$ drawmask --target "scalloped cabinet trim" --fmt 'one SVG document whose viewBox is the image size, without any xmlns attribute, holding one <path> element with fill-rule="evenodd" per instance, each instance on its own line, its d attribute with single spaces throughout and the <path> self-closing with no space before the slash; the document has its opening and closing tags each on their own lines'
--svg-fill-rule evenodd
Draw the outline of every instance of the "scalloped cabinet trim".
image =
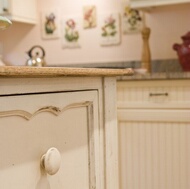
<svg viewBox="0 0 190 189">
<path fill-rule="evenodd" d="M 99 76 L 93 77 L 50 77 L 46 76 L 42 77 L 28 78 L 23 76 L 23 78 L 0 78 L 0 150 L 1 154 L 0 163 L 0 188 L 7 189 L 35 189 L 52 188 L 61 189 L 65 188 L 106 189 L 119 189 L 118 154 L 117 121 L 116 106 L 116 77 Z"/>
<path fill-rule="evenodd" d="M 61 109 L 61 108 L 53 106 L 49 106 L 43 107 L 33 113 L 30 113 L 26 111 L 22 110 L 15 110 L 0 112 L 0 118 L 3 117 L 7 117 L 18 116 L 23 118 L 29 121 L 30 120 L 37 115 L 44 112 L 49 112 L 56 116 L 58 116 L 65 112 L 65 111 L 70 110 L 77 108 L 81 108 L 83 107 L 87 108 L 87 112 L 88 132 L 87 136 L 88 140 L 88 160 L 89 170 L 88 168 L 89 174 L 89 188 L 96 188 L 96 184 L 95 177 L 96 179 L 95 172 L 95 162 L 94 155 L 95 157 L 94 146 L 94 139 L 93 135 L 94 125 L 93 121 L 94 117 L 93 112 L 93 101 L 89 101 L 85 102 L 82 102 L 70 104 Z"/>
<path fill-rule="evenodd" d="M 79 135 L 75 140 L 80 141 L 80 137 L 84 137 L 87 141 L 86 152 L 87 154 L 86 159 L 87 163 L 83 163 L 84 168 L 80 170 L 84 172 L 84 174 L 88 174 L 86 184 L 90 188 L 96 188 L 96 182 L 95 177 L 96 179 L 95 164 L 95 144 L 98 140 L 94 138 L 94 124 L 96 124 L 95 120 L 96 116 L 94 113 L 97 114 L 97 110 L 98 109 L 94 110 L 93 104 L 97 102 L 93 98 L 96 98 L 97 92 L 94 91 L 90 92 L 76 92 L 76 95 L 72 94 L 74 101 L 81 98 L 80 96 L 84 96 L 86 93 L 86 98 L 92 98 L 92 100 L 93 101 L 83 101 L 79 102 L 71 103 L 62 108 L 55 106 L 45 106 L 37 110 L 33 113 L 23 110 L 18 110 L 0 111 L 0 123 L 4 123 L 9 129 L 9 126 L 5 123 L 9 122 L 7 119 L 3 122 L 3 118 L 10 118 L 10 124 L 12 119 L 15 123 L 15 125 L 12 125 L 12 129 L 14 132 L 14 127 L 18 128 L 17 124 L 25 125 L 23 121 L 19 121 L 18 120 L 16 124 L 16 117 L 21 117 L 33 123 L 30 126 L 36 128 L 35 124 L 37 124 L 42 130 L 39 130 L 39 133 L 43 133 L 44 129 L 44 134 L 41 137 L 45 140 L 49 139 L 47 133 L 45 129 L 50 129 L 48 125 L 47 128 L 45 124 L 47 120 L 50 124 L 52 121 L 51 114 L 56 116 L 62 116 L 65 122 L 61 123 L 55 120 L 55 125 L 51 125 L 55 128 L 53 129 L 58 129 L 57 126 L 61 126 L 63 124 L 65 129 L 73 126 L 68 124 L 70 122 L 67 117 L 64 119 L 65 114 L 68 116 L 73 116 L 73 119 L 80 120 L 77 124 L 86 134 Z M 56 94 L 50 95 L 52 94 L 33 95 L 33 103 L 36 105 L 40 104 L 40 101 L 43 101 L 43 98 L 47 98 L 50 99 L 54 98 L 59 100 L 53 100 L 58 103 L 60 99 L 65 97 L 68 100 L 69 94 L 64 94 L 58 93 L 60 94 Z M 22 98 L 24 98 L 23 103 L 29 100 L 29 96 L 15 96 L 13 97 L 9 97 L 9 101 L 13 104 L 22 103 Z M 77 112 L 83 112 L 83 108 L 87 109 L 86 110 L 86 123 L 84 121 L 85 119 L 78 118 Z M 44 128 L 41 127 L 33 117 L 37 119 L 41 117 L 45 118 L 44 123 Z M 47 148 L 52 146 L 57 142 L 56 140 L 53 142 L 48 142 Z M 51 130 L 59 135 L 60 135 L 63 130 L 64 129 L 60 129 L 60 134 L 56 131 Z M 59 172 L 64 172 L 64 166 L 63 166 Z M 68 143 L 73 141 L 73 139 L 67 139 Z M 0 187 L 2 182 L 1 177 L 1 173 L 0 176 Z M 18 127 L 23 129 L 23 133 L 26 130 L 22 127 Z M 57 144 L 60 149 L 62 149 L 61 145 Z M 64 154 L 62 154 L 62 159 L 64 159 Z M 50 113 L 50 114 L 42 115 L 46 113 Z M 76 137 L 74 132 L 72 135 Z M 82 126 L 80 121 L 83 121 Z M 85 126 L 88 128 L 85 131 Z M 6 130 L 6 128 L 3 128 L 3 131 Z M 43 146 L 38 146 L 43 149 Z M 80 115 L 85 116 L 84 113 Z M 73 113 L 67 113 L 68 111 Z M 31 143 L 31 148 L 33 145 Z M 86 154 L 84 152 L 83 156 Z M 80 154 L 78 158 L 80 159 Z M 58 173 L 56 173 L 55 178 Z M 82 176 L 83 179 L 86 178 Z M 64 134 L 63 139 L 64 141 Z M 62 164 L 64 165 L 63 161 Z M 61 100 L 60 103 L 61 105 Z M 13 107 L 14 109 L 14 104 Z M 85 162 L 85 157 L 84 160 Z M 82 160 L 78 161 L 79 162 Z"/>
<path fill-rule="evenodd" d="M 62 109 L 58 107 L 53 106 L 49 106 L 43 107 L 33 113 L 28 112 L 23 110 L 12 110 L 8 111 L 0 112 L 0 117 L 19 116 L 25 118 L 26 120 L 30 120 L 31 119 L 36 115 L 43 112 L 49 112 L 57 116 L 61 114 L 63 112 L 69 109 L 83 107 L 87 107 L 93 104 L 91 103 L 93 102 L 80 102 L 82 103 L 77 103 L 71 104 L 67 106 Z"/>
</svg>

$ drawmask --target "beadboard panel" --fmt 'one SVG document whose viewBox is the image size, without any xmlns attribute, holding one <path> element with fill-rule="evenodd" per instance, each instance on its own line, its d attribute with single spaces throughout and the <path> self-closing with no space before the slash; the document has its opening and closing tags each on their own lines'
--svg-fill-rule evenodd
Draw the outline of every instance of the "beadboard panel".
<svg viewBox="0 0 190 189">
<path fill-rule="evenodd" d="M 190 127 L 190 123 L 159 122 L 146 122 L 148 121 L 135 122 L 119 121 L 118 125 L 119 127 L 119 143 L 120 165 L 120 189 L 189 189 L 190 187 Z"/>
<path fill-rule="evenodd" d="M 117 99 L 118 103 L 118 108 L 152 108 L 162 108 L 160 109 L 169 108 L 178 108 L 176 109 L 185 108 L 189 108 L 190 106 L 190 84 L 189 80 L 176 80 L 172 81 L 142 81 L 118 82 L 118 95 Z"/>
</svg>

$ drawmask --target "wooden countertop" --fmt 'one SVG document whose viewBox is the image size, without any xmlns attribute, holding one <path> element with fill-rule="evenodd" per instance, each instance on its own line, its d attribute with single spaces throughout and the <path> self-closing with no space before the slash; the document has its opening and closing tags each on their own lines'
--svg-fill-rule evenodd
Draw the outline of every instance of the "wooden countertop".
<svg viewBox="0 0 190 189">
<path fill-rule="evenodd" d="M 98 76 L 129 76 L 133 75 L 133 70 L 129 68 L 127 69 L 109 69 L 89 68 L 78 68 L 58 67 L 35 67 L 17 66 L 1 66 L 0 69 L 0 77 L 52 77 L 71 76 L 87 76 L 91 77 Z"/>
</svg>

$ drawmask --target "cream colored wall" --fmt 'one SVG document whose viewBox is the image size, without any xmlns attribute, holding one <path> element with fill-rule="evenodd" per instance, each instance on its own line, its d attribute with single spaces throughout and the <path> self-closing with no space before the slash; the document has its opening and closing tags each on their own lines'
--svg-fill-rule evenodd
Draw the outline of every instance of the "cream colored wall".
<svg viewBox="0 0 190 189">
<path fill-rule="evenodd" d="M 40 0 L 38 3 L 39 20 L 36 26 L 32 26 L 27 24 L 13 23 L 12 27 L 5 31 L 1 31 L 0 36 L 0 41 L 3 45 L 3 55 L 4 59 L 8 64 L 17 65 L 24 65 L 26 61 L 27 57 L 25 52 L 31 48 L 32 46 L 37 44 L 43 46 L 46 52 L 46 60 L 49 65 L 76 63 L 110 62 L 134 60 L 140 60 L 141 56 L 141 52 L 142 42 L 140 34 L 126 35 L 122 35 L 122 41 L 120 45 L 104 47 L 99 46 L 99 32 L 98 27 L 93 29 L 83 30 L 82 34 L 83 40 L 82 47 L 78 49 L 62 49 L 61 44 L 61 39 L 49 40 L 42 40 L 40 30 L 40 11 L 44 9 L 53 8 L 59 8 L 61 13 L 61 17 L 69 15 L 82 15 L 82 7 L 85 5 L 96 5 L 98 15 L 105 12 L 121 12 L 122 8 L 122 0 L 85 0 L 81 1 L 69 0 Z M 176 54 L 172 49 L 173 42 L 181 42 L 180 36 L 184 34 L 189 30 L 190 22 L 189 18 L 190 16 L 190 4 L 187 5 L 180 5 L 170 6 L 152 9 L 147 15 L 147 23 L 151 28 L 152 31 L 150 41 L 150 45 L 153 59 L 164 59 L 177 58 Z"/>
</svg>

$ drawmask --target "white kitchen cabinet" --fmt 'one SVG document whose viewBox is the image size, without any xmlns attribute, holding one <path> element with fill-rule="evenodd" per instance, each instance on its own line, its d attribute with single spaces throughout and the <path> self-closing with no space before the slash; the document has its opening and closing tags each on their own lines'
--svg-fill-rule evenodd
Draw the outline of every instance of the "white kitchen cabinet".
<svg viewBox="0 0 190 189">
<path fill-rule="evenodd" d="M 190 3 L 190 0 L 130 0 L 130 4 L 132 8 L 144 8 L 153 7 L 167 5 L 179 4 L 186 3 Z"/>
<path fill-rule="evenodd" d="M 89 189 L 114 189 L 118 188 L 118 173 L 117 134 L 116 105 L 116 77 L 55 77 L 30 78 L 22 76 L 24 78 L 0 78 L 0 149 L 1 153 L 0 158 L 0 188 L 7 189 L 19 188 L 20 189 L 48 189 L 52 188 L 61 189 L 74 189 L 78 188 Z M 40 165 L 40 160 L 43 154 L 53 147 L 59 150 L 61 158 L 61 164 L 58 172 L 54 175 L 48 175 Z M 40 69 L 38 73 L 42 74 L 44 70 Z M 31 74 L 27 76 L 31 77 Z"/>
<path fill-rule="evenodd" d="M 6 16 L 8 18 L 12 21 L 22 22 L 24 23 L 35 24 L 37 20 L 37 9 L 36 0 L 28 0 L 24 1 L 22 0 L 0 0 L 0 15 Z"/>
<path fill-rule="evenodd" d="M 162 188 L 167 189 L 189 189 L 190 185 L 190 158 L 190 84 L 189 80 L 160 80 L 150 81 L 118 81 L 118 92 L 117 96 L 118 106 L 119 147 L 120 177 L 120 189 L 158 189 Z"/>
</svg>

